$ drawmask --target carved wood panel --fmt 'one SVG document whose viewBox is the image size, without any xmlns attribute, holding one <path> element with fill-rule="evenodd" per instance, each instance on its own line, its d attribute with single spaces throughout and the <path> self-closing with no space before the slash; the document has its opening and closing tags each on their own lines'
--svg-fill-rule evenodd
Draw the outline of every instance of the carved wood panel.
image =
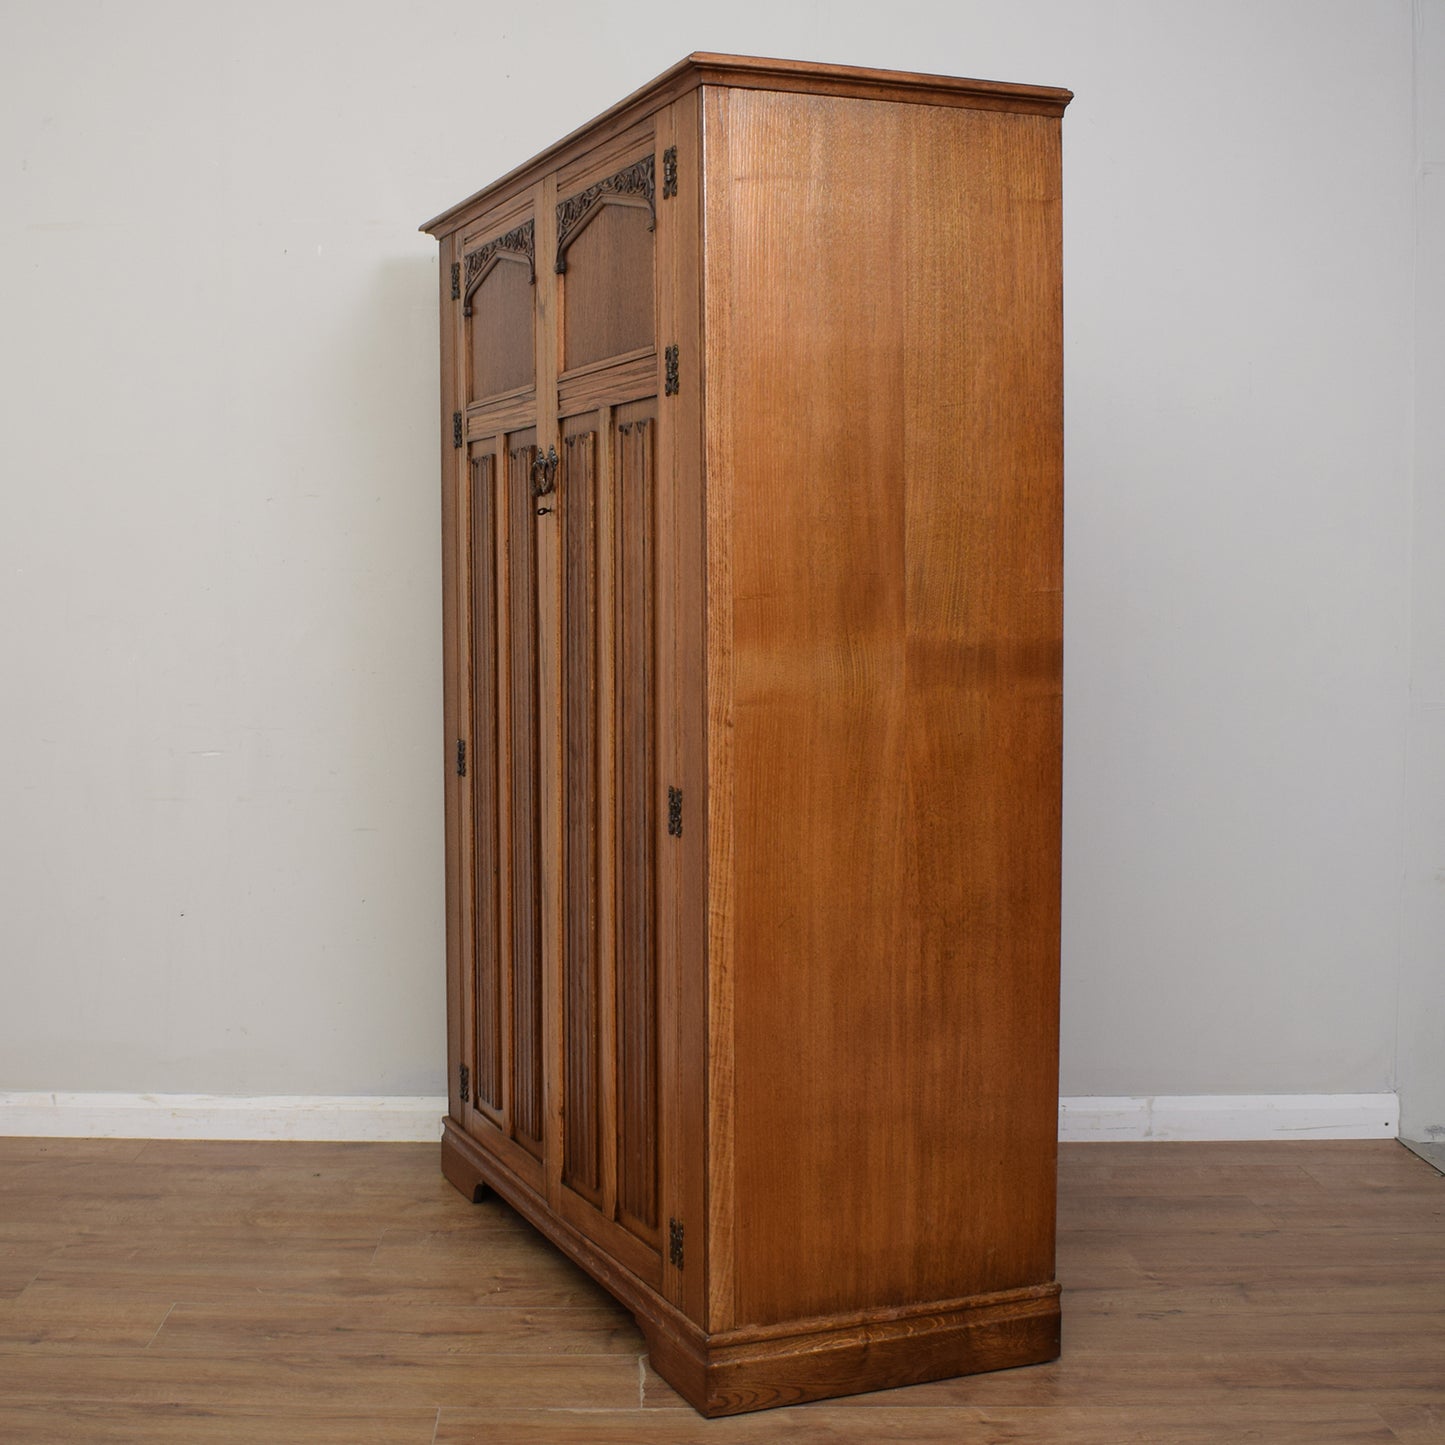
<svg viewBox="0 0 1445 1445">
<path fill-rule="evenodd" d="M 469 647 L 472 682 L 469 775 L 472 795 L 473 845 L 472 933 L 475 1011 L 475 1052 L 472 1082 L 476 1105 L 497 1113 L 502 1107 L 502 1053 L 498 857 L 499 803 L 497 789 L 498 714 L 496 556 L 496 457 L 489 451 L 476 456 L 471 464 L 470 535 L 468 540 L 469 610 Z"/>
<path fill-rule="evenodd" d="M 541 812 L 538 683 L 538 618 L 536 520 L 531 477 L 537 448 L 529 443 L 508 450 L 509 536 L 511 775 L 511 857 L 512 1129 L 517 1140 L 540 1158 L 543 1135 L 543 1095 L 541 871 Z"/>
<path fill-rule="evenodd" d="M 535 384 L 535 271 L 533 247 L 534 224 L 530 221 L 466 254 L 454 279 L 458 298 L 462 301 L 466 337 L 469 398 L 472 402 Z"/>
<path fill-rule="evenodd" d="M 610 357 L 623 355 L 654 346 L 655 290 L 655 221 L 653 195 L 653 157 L 649 155 L 612 176 L 563 201 L 558 207 L 558 273 L 563 275 L 563 370 L 571 370 Z"/>
<path fill-rule="evenodd" d="M 601 1189 L 602 1101 L 598 902 L 599 826 L 597 509 L 596 504 L 596 432 L 569 435 L 564 443 L 562 497 L 564 532 L 563 688 L 564 692 L 564 890 L 565 908 L 563 973 L 564 1085 L 564 1182 L 596 1203 Z"/>
<path fill-rule="evenodd" d="M 658 1224 L 658 1045 L 655 846 L 658 782 L 655 765 L 656 644 L 654 590 L 655 421 L 644 417 L 618 426 L 615 446 L 617 575 L 618 808 L 617 1066 L 618 1070 L 617 1215 L 623 1225 L 655 1244 Z"/>
<path fill-rule="evenodd" d="M 655 164 L 653 155 L 647 154 L 635 162 L 560 202 L 557 208 L 557 253 L 555 271 L 563 275 L 568 269 L 567 252 L 580 233 L 610 204 L 629 204 L 646 208 L 648 231 L 655 226 Z"/>
</svg>

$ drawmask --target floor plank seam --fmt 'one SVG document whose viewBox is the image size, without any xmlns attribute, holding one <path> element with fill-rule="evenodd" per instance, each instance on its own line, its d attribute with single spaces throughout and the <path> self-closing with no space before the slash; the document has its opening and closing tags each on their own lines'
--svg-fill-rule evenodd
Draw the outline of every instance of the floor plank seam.
<svg viewBox="0 0 1445 1445">
<path fill-rule="evenodd" d="M 152 1347 L 178 1303 L 173 1301 L 166 1312 L 151 1338 L 146 1344 L 145 1349 L 148 1350 Z"/>
</svg>

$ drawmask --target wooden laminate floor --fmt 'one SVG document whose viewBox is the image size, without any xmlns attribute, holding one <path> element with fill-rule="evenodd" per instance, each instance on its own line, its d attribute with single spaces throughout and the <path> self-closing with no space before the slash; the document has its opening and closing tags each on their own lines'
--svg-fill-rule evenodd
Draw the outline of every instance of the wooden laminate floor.
<svg viewBox="0 0 1445 1445">
<path fill-rule="evenodd" d="M 409 1445 L 527 1442 L 768 1442 L 1080 1445 L 1269 1442 L 1273 1445 L 1445 1445 L 1445 1179 L 1397 1143 L 1089 1144 L 1061 1148 L 1059 1274 L 1064 1286 L 1064 1358 L 1054 1364 L 712 1422 L 702 1421 L 649 1369 L 632 1319 L 494 1198 L 474 1207 L 442 1181 L 433 1146 L 0 1139 L 0 1442 L 264 1442 L 268 1445 Z"/>
</svg>

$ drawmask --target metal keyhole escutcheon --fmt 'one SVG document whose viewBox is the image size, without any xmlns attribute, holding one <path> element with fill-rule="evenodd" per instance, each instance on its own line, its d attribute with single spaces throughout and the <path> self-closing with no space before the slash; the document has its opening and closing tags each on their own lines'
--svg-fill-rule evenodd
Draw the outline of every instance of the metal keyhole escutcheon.
<svg viewBox="0 0 1445 1445">
<path fill-rule="evenodd" d="M 532 465 L 532 492 L 535 499 L 554 493 L 556 484 L 556 476 L 559 460 L 555 447 L 549 447 L 545 456 L 539 448 Z M 549 507 L 538 507 L 536 511 L 538 516 L 550 513 L 553 509 Z"/>
</svg>

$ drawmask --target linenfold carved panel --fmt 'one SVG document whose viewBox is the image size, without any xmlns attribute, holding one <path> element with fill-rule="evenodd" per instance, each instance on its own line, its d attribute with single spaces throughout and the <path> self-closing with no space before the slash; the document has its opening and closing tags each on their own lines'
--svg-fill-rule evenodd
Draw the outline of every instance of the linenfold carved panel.
<svg viewBox="0 0 1445 1445">
<path fill-rule="evenodd" d="M 617 428 L 614 468 L 617 490 L 616 530 L 618 539 L 618 729 L 628 743 L 620 758 L 617 891 L 619 911 L 617 978 L 618 1048 L 618 1219 L 637 1236 L 656 1245 L 658 1223 L 657 968 L 655 924 L 657 880 L 655 850 L 656 744 L 654 722 L 656 708 L 654 553 L 655 516 L 654 421 L 644 418 Z"/>
<path fill-rule="evenodd" d="M 567 436 L 562 494 L 565 500 L 564 561 L 564 841 L 563 885 L 566 901 L 563 960 L 565 1079 L 563 1180 L 598 1205 L 601 1186 L 602 1036 L 604 1027 L 599 972 L 598 883 L 600 830 L 598 708 L 597 526 L 595 484 L 596 432 Z"/>
<path fill-rule="evenodd" d="M 498 718 L 495 458 L 489 451 L 475 458 L 471 467 L 470 532 L 467 545 L 471 586 L 468 651 L 471 667 L 471 735 L 475 742 L 471 781 L 474 842 L 472 911 L 475 957 L 475 1095 L 477 1106 L 498 1115 L 502 1108 L 502 997 L 498 885 L 499 867 L 498 850 L 499 806 L 496 770 L 488 762 L 496 756 Z"/>
<path fill-rule="evenodd" d="M 512 1129 L 517 1141 L 540 1158 L 543 1138 L 542 1031 L 542 923 L 540 882 L 541 804 L 539 766 L 537 570 L 535 523 L 531 501 L 531 476 L 536 447 L 527 444 L 508 453 L 511 650 L 510 705 L 511 731 L 511 840 Z"/>
</svg>

